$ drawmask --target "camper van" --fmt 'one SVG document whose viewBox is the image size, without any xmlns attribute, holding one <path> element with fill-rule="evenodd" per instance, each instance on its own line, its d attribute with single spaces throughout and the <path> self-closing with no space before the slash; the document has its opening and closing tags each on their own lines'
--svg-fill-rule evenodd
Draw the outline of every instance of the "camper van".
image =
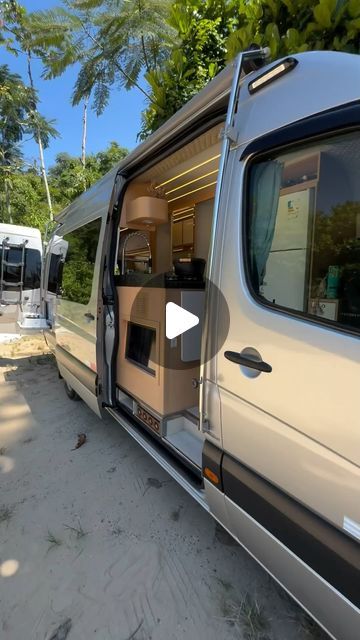
<svg viewBox="0 0 360 640">
<path fill-rule="evenodd" d="M 360 627 L 360 406 L 358 402 L 360 362 L 360 56 L 331 52 L 307 52 L 269 63 L 266 49 L 243 53 L 202 91 L 117 166 L 57 216 L 56 236 L 47 246 L 42 303 L 48 321 L 47 339 L 55 354 L 59 373 L 71 398 L 81 397 L 99 416 L 109 413 L 211 515 L 337 640 L 358 640 Z"/>
<path fill-rule="evenodd" d="M 36 328 L 41 329 L 45 327 L 40 312 L 40 285 L 42 262 L 42 241 L 39 229 L 18 225 L 0 223 L 0 329 L 12 333 L 20 330 L 25 334 L 29 324 L 31 331 Z"/>
</svg>

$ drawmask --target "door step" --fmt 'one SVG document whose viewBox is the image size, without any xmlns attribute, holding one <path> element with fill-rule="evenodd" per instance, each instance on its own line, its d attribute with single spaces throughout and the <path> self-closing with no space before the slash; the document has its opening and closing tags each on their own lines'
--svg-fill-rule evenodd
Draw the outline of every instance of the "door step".
<svg viewBox="0 0 360 640">
<path fill-rule="evenodd" d="M 166 436 L 164 439 L 173 447 L 179 451 L 182 455 L 189 459 L 192 463 L 201 468 L 203 443 L 192 434 L 185 430 L 181 430 L 174 434 Z"/>
<path fill-rule="evenodd" d="M 173 478 L 204 508 L 208 511 L 209 507 L 207 503 L 204 489 L 199 481 L 194 475 L 187 471 L 185 466 L 177 462 L 171 454 L 164 446 L 160 444 L 160 440 L 156 439 L 149 435 L 144 431 L 140 431 L 134 424 L 129 417 L 125 416 L 122 412 L 112 408 L 107 408 L 107 410 L 115 419 L 138 443 Z"/>
<path fill-rule="evenodd" d="M 17 323 L 21 331 L 21 332 L 25 333 L 27 331 L 32 332 L 41 331 L 49 329 L 48 321 L 45 318 L 38 315 L 32 315 L 28 314 L 30 315 L 25 315 L 18 320 Z"/>
<path fill-rule="evenodd" d="M 162 439 L 167 446 L 171 447 L 172 450 L 186 462 L 190 462 L 193 467 L 200 473 L 202 465 L 202 452 L 204 440 L 204 436 L 199 430 L 199 412 L 197 407 L 188 409 L 181 413 L 170 416 L 161 416 L 148 407 L 135 400 L 125 392 L 118 388 L 117 391 L 117 399 L 120 404 L 138 420 L 149 429 Z"/>
<path fill-rule="evenodd" d="M 203 435 L 199 432 L 197 421 L 193 415 L 188 417 L 184 414 L 180 414 L 167 419 L 166 422 L 166 431 L 164 437 L 165 441 L 168 443 L 199 468 L 201 468 L 202 462 L 202 452 L 204 439 Z"/>
</svg>

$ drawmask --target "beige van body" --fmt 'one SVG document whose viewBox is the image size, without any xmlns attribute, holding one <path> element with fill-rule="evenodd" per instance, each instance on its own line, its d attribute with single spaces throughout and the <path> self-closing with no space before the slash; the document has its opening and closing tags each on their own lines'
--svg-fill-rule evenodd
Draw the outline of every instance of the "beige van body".
<svg viewBox="0 0 360 640">
<path fill-rule="evenodd" d="M 99 415 L 108 411 L 200 504 L 209 511 L 286 590 L 337 640 L 358 640 L 360 625 L 360 412 L 357 394 L 359 366 L 360 296 L 360 109 L 357 84 L 360 64 L 359 56 L 326 52 L 304 53 L 266 65 L 266 52 L 246 52 L 135 151 L 58 216 L 57 235 L 67 248 L 57 266 L 58 291 L 44 291 L 42 303 L 52 309 L 49 333 L 60 371 L 69 391 L 80 395 Z M 171 301 L 199 314 L 199 332 L 166 339 L 166 304 Z M 172 263 L 195 269 L 196 258 L 207 260 L 206 283 L 194 274 L 188 279 L 172 272 Z M 49 244 L 45 273 L 50 274 L 50 263 L 58 241 Z"/>
</svg>

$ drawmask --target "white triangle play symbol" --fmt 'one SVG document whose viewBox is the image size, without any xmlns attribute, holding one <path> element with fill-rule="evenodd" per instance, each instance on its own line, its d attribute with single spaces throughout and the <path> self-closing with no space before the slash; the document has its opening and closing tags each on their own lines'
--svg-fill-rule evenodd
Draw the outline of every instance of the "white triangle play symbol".
<svg viewBox="0 0 360 640">
<path fill-rule="evenodd" d="M 199 324 L 199 317 L 174 303 L 170 302 L 166 304 L 166 336 L 168 339 L 172 339 L 180 335 Z"/>
</svg>

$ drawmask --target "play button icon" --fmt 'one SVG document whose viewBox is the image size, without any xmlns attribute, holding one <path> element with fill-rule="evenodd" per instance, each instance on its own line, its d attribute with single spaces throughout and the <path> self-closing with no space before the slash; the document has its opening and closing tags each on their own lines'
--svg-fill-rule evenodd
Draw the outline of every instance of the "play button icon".
<svg viewBox="0 0 360 640">
<path fill-rule="evenodd" d="M 176 304 L 172 302 L 166 303 L 166 337 L 171 340 L 191 329 L 199 324 L 199 317 Z"/>
<path fill-rule="evenodd" d="M 149 369 L 151 375 L 157 375 L 158 365 L 166 370 L 179 371 L 191 370 L 193 378 L 195 369 L 202 362 L 209 362 L 221 350 L 227 336 L 230 322 L 229 308 L 222 293 L 211 281 L 199 282 L 191 280 L 180 282 L 175 277 L 168 278 L 169 272 L 155 274 L 145 279 L 145 284 L 141 285 L 142 274 L 128 274 L 127 279 L 134 279 L 134 284 L 121 290 L 126 304 L 131 303 L 130 313 L 124 312 L 124 323 L 120 323 L 123 337 L 122 348 L 131 355 L 125 356 L 129 361 Z M 130 342 L 133 333 L 133 346 Z"/>
</svg>

